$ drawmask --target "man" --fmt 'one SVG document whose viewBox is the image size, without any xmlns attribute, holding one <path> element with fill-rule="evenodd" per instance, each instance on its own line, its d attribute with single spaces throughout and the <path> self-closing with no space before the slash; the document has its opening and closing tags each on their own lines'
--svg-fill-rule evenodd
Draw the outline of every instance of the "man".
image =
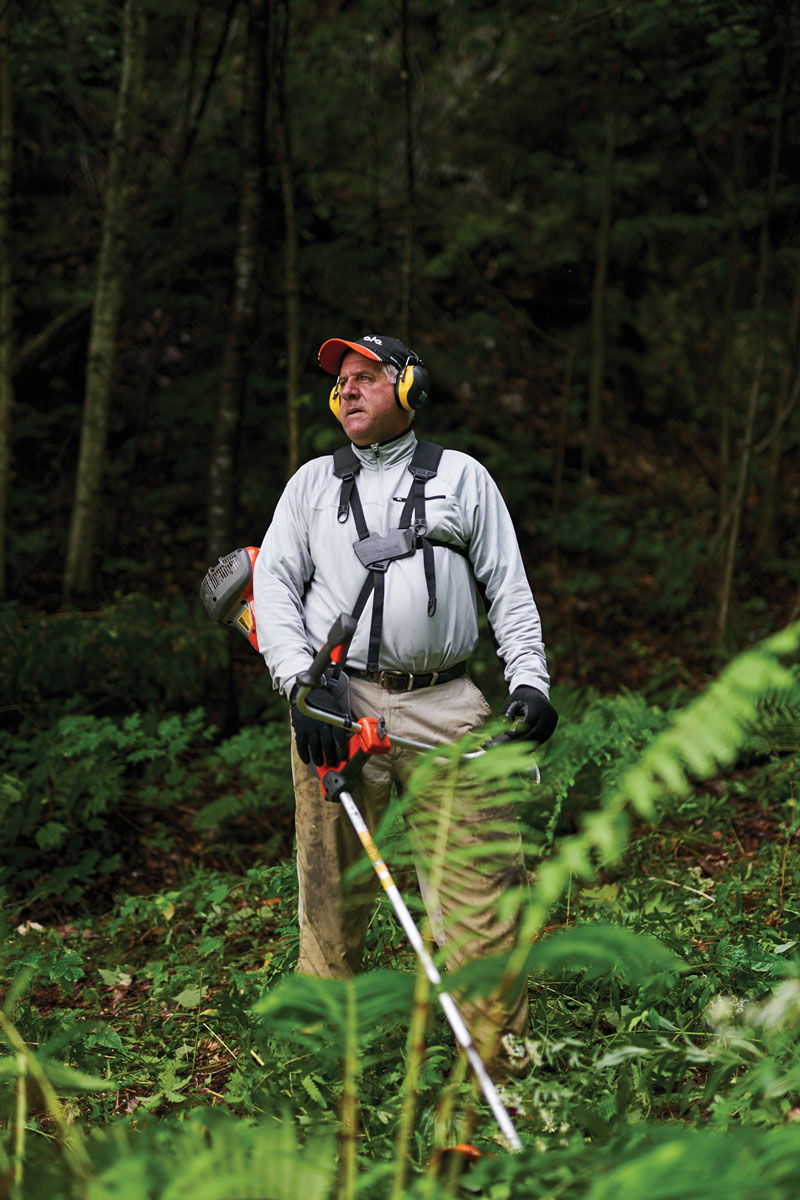
<svg viewBox="0 0 800 1200">
<path fill-rule="evenodd" d="M 490 708 L 466 672 L 478 638 L 476 583 L 481 587 L 510 694 L 505 711 L 531 740 L 545 742 L 558 720 L 548 698 L 549 682 L 539 619 L 507 508 L 486 468 L 468 455 L 418 442 L 411 428 L 414 412 L 426 399 L 429 381 L 422 361 L 394 337 L 371 334 L 354 340 L 330 339 L 319 349 L 319 365 L 337 380 L 329 401 L 351 445 L 307 463 L 288 481 L 255 564 L 254 595 L 260 647 L 275 685 L 293 702 L 296 676 L 307 668 L 339 613 L 353 613 L 359 620 L 346 660 L 353 717 L 384 715 L 389 733 L 436 745 L 454 740 L 488 720 Z M 348 977 L 359 969 L 376 880 L 356 893 L 344 874 L 365 856 L 340 807 L 323 798 L 314 764 L 337 764 L 344 756 L 345 734 L 300 713 L 291 703 L 300 917 L 299 971 L 321 977 Z M 441 806 L 436 796 L 416 798 L 409 820 L 423 894 L 440 943 L 446 939 L 448 966 L 512 948 L 516 927 L 515 916 L 497 912 L 507 889 L 525 886 L 526 875 L 512 809 L 490 810 L 464 787 L 454 805 L 458 845 L 488 850 L 482 858 L 448 862 L 445 878 L 432 879 L 429 852 Z M 371 757 L 352 791 L 369 827 L 376 828 L 394 785 L 401 789 L 413 766 L 414 755 L 395 746 L 389 755 Z M 529 1025 L 525 990 L 504 1004 L 485 1000 L 462 1006 L 477 1045 L 488 1051 L 501 1033 L 525 1037 Z M 341 712 L 343 700 L 320 688 L 308 697 L 316 707 Z M 496 821 L 505 817 L 510 832 L 498 839 Z"/>
</svg>

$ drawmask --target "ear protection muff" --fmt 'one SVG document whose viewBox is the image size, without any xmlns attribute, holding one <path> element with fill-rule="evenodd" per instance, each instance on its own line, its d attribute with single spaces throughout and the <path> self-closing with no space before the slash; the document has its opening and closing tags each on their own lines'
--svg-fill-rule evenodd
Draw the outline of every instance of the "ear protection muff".
<svg viewBox="0 0 800 1200">
<path fill-rule="evenodd" d="M 398 372 L 394 390 L 397 406 L 411 413 L 424 406 L 428 398 L 430 384 L 427 370 L 419 359 L 409 360 L 402 370 Z M 340 406 L 341 402 L 340 391 L 340 381 L 338 377 L 329 395 L 329 407 L 336 419 L 341 421 Z"/>
<path fill-rule="evenodd" d="M 412 412 L 423 407 L 428 399 L 429 387 L 429 378 L 428 373 L 421 360 L 415 358 L 408 361 L 403 369 L 398 375 L 395 385 L 395 398 L 398 406 L 407 411 Z"/>
<path fill-rule="evenodd" d="M 336 382 L 330 393 L 329 398 L 329 405 L 330 409 L 337 420 L 341 421 L 340 408 L 340 381 L 338 376 Z"/>
</svg>

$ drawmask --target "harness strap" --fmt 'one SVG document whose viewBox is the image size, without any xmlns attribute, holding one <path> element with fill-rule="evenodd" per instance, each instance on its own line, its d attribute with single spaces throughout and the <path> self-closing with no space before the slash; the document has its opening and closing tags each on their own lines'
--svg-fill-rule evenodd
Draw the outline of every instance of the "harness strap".
<svg viewBox="0 0 800 1200">
<path fill-rule="evenodd" d="M 434 615 L 437 605 L 435 572 L 434 545 L 444 545 L 466 555 L 462 549 L 444 542 L 426 537 L 425 487 L 428 480 L 436 476 L 443 448 L 430 442 L 418 441 L 408 468 L 413 476 L 413 483 L 405 502 L 398 528 L 409 529 L 413 518 L 413 527 L 422 553 L 428 600 L 427 610 L 429 618 Z M 362 466 L 350 443 L 334 452 L 333 469 L 335 476 L 342 480 L 337 518 L 343 525 L 352 511 L 359 542 L 370 536 L 356 484 L 356 477 Z M 378 671 L 384 606 L 386 563 L 382 570 L 370 569 L 352 613 L 353 618 L 358 621 L 370 596 L 374 593 L 369 637 L 367 671 Z"/>
<path fill-rule="evenodd" d="M 373 584 L 373 601 L 368 651 L 367 670 L 378 670 L 384 609 L 385 581 L 385 572 L 372 572 Z"/>
<path fill-rule="evenodd" d="M 405 503 L 399 523 L 399 528 L 409 528 L 413 512 L 415 532 L 420 536 L 424 536 L 427 529 L 425 506 L 425 486 L 428 480 L 436 476 L 443 448 L 430 442 L 418 441 L 413 456 L 407 467 L 415 479 Z"/>
<path fill-rule="evenodd" d="M 352 492 L 350 498 L 350 507 L 352 511 L 358 535 L 360 541 L 364 540 L 369 537 L 369 532 L 364 515 L 363 510 L 358 491 L 353 480 L 352 485 Z"/>
<path fill-rule="evenodd" d="M 465 558 L 469 561 L 469 553 L 467 549 L 456 544 L 437 538 L 431 538 L 427 537 L 419 540 L 426 542 L 433 547 L 440 547 L 445 548 L 458 554 Z"/>
<path fill-rule="evenodd" d="M 421 536 L 419 540 L 421 544 L 423 557 L 423 566 L 428 596 L 427 614 L 431 618 L 435 613 L 437 605 L 435 571 L 435 562 L 432 543 L 426 538 Z"/>
<path fill-rule="evenodd" d="M 434 615 L 437 607 L 435 568 L 433 545 L 425 536 L 427 531 L 425 486 L 428 480 L 436 476 L 443 451 L 442 447 L 426 441 L 418 441 L 413 455 L 408 467 L 413 476 L 413 483 L 403 509 L 399 523 L 399 528 L 409 528 L 413 512 L 415 530 L 423 555 L 423 563 L 428 599 L 427 611 L 430 618 Z"/>
<path fill-rule="evenodd" d="M 337 518 L 340 524 L 346 523 L 351 506 L 360 541 L 369 535 L 356 485 L 356 475 L 361 471 L 361 463 L 349 442 L 346 446 L 338 448 L 333 454 L 333 469 L 335 476 L 342 480 Z"/>
</svg>

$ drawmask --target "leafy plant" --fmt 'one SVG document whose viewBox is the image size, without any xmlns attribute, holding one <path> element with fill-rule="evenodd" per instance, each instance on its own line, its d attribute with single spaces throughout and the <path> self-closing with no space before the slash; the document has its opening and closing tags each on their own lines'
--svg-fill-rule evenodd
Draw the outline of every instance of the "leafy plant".
<svg viewBox="0 0 800 1200">
<path fill-rule="evenodd" d="M 118 724 L 110 718 L 75 715 L 62 717 L 53 726 L 25 740 L 8 733 L 0 734 L 0 748 L 7 768 L 0 791 L 1 815 L 6 830 L 8 854 L 0 875 L 0 884 L 20 886 L 40 877 L 34 895 L 56 894 L 74 902 L 88 882 L 118 868 L 125 832 L 116 819 L 132 786 L 138 785 L 147 800 L 174 784 L 175 762 L 190 743 L 203 736 L 204 714 L 199 708 L 184 717 L 176 715 L 161 719 L 133 714 Z"/>
<path fill-rule="evenodd" d="M 240 825 L 242 842 L 253 843 L 248 828 L 268 809 L 285 812 L 292 790 L 286 752 L 287 728 L 276 724 L 252 727 L 210 748 L 213 734 L 200 707 L 183 714 L 161 715 L 154 711 L 135 712 L 121 719 L 80 714 L 67 715 L 25 737 L 0 732 L 0 749 L 5 769 L 0 778 L 0 815 L 6 831 L 6 860 L 0 871 L 0 886 L 29 889 L 32 898 L 54 894 L 73 904 L 96 879 L 114 874 L 121 866 L 123 848 L 130 845 L 129 813 L 158 812 L 160 828 L 153 828 L 151 839 L 169 839 L 166 817 L 174 806 L 192 805 L 195 827 L 204 834 L 210 853 L 221 831 Z M 277 849 L 287 841 L 285 822 L 278 822 L 267 842 Z M 236 845 L 230 837 L 218 852 L 230 856 Z"/>
<path fill-rule="evenodd" d="M 166 603 L 135 592 L 96 612 L 65 611 L 55 614 L 21 612 L 15 603 L 0 604 L 0 702 L 8 715 L 8 725 L 25 734 L 51 724 L 64 713 L 83 713 L 103 707 L 114 715 L 155 707 L 161 712 L 192 710 L 203 703 L 203 675 L 197 664 L 220 671 L 226 667 L 226 649 L 221 628 L 200 616 L 182 599 Z"/>
<path fill-rule="evenodd" d="M 564 737 L 537 754 L 546 783 L 533 782 L 527 748 L 512 744 L 469 763 L 477 794 L 517 798 L 524 816 L 532 870 L 530 901 L 522 901 L 523 937 L 515 951 L 450 972 L 446 985 L 463 998 L 480 997 L 526 974 L 531 980 L 530 1076 L 501 1088 L 524 1145 L 518 1156 L 499 1148 L 495 1122 L 468 1080 L 434 999 L 413 972 L 413 961 L 386 901 L 377 905 L 367 950 L 384 967 L 353 980 L 311 980 L 291 976 L 296 950 L 296 881 L 291 861 L 227 873 L 196 865 L 183 879 L 149 894 L 119 895 L 104 922 L 41 929 L 31 918 L 4 937 L 5 978 L 19 980 L 6 1011 L 19 1039 L 45 1063 L 62 1116 L 96 1128 L 81 1140 L 86 1160 L 76 1173 L 67 1134 L 19 1152 L 19 1052 L 11 1047 L 1 1087 L 12 1124 L 2 1142 L 5 1168 L 37 1186 L 67 1179 L 99 1196 L 125 1179 L 131 1195 L 165 1195 L 178 1183 L 204 1195 L 273 1194 L 255 1176 L 271 1153 L 282 1165 L 272 1188 L 304 1186 L 327 1198 L 448 1196 L 456 1185 L 442 1148 L 466 1137 L 484 1154 L 461 1183 L 467 1194 L 576 1197 L 635 1196 L 655 1178 L 664 1200 L 689 1194 L 698 1177 L 706 1193 L 755 1198 L 765 1178 L 781 1200 L 797 1187 L 794 1117 L 798 1021 L 797 904 L 788 886 L 798 777 L 792 720 L 798 702 L 795 667 L 800 632 L 795 626 L 731 664 L 705 694 L 668 714 L 632 695 L 575 697 Z M 480 869 L 480 856 L 443 833 L 459 748 L 423 758 L 404 802 L 393 807 L 376 837 L 407 892 L 415 890 L 404 817 L 430 786 L 438 789 L 443 826 L 432 826 L 433 870 Z M 227 789 L 226 809 L 206 810 L 200 822 L 250 820 L 266 745 L 279 754 L 281 733 L 273 729 L 263 742 L 255 732 L 203 754 L 202 778 Z M 62 733 L 112 753 L 137 741 L 134 726 L 67 725 Z M 180 1157 L 198 1138 L 198 1157 L 219 1179 L 195 1175 Z M 134 769 L 150 780 L 149 802 L 158 803 L 160 780 L 147 753 Z M 115 1084 L 115 1091 L 76 1091 L 71 1071 Z M 27 1092 L 30 1128 L 46 1119 Z M 164 789 L 173 804 L 182 784 L 178 776 Z M 706 1155 L 705 1175 L 692 1175 L 696 1155 Z M 215 1167 L 223 1136 L 231 1155 Z M 759 853 L 746 852 L 751 824 Z M 158 743 L 155 725 L 140 748 Z"/>
</svg>

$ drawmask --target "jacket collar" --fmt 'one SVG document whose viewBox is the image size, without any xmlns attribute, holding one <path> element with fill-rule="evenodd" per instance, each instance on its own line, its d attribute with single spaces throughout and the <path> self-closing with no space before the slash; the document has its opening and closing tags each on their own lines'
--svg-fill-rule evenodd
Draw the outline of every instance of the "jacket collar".
<svg viewBox="0 0 800 1200">
<path fill-rule="evenodd" d="M 365 469 L 375 469 L 379 464 L 385 467 L 390 467 L 410 460 L 417 442 L 412 428 L 397 437 L 374 446 L 360 447 L 351 443 L 354 452 Z"/>
</svg>

